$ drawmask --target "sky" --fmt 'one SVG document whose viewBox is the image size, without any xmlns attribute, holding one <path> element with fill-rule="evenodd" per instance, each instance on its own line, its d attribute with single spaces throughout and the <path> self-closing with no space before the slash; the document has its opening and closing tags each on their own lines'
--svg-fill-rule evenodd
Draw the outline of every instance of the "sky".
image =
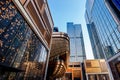
<svg viewBox="0 0 120 80">
<path fill-rule="evenodd" d="M 53 20 L 55 28 L 56 27 L 58 27 L 59 31 L 62 32 L 67 32 L 67 22 L 74 22 L 74 24 L 80 24 L 82 25 L 82 29 L 84 41 L 86 54 L 87 59 L 93 59 L 93 55 L 90 42 L 88 33 L 86 25 L 84 16 L 85 12 L 85 6 L 86 0 L 48 0 L 48 3 L 50 10 Z"/>
</svg>

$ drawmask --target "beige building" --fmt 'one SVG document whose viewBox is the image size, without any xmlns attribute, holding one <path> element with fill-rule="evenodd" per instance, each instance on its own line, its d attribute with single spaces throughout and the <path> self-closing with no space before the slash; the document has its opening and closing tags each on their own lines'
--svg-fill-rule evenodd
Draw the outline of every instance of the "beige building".
<svg viewBox="0 0 120 80">
<path fill-rule="evenodd" d="M 84 61 L 86 76 L 87 80 L 111 80 L 109 78 L 109 74 L 108 69 L 106 63 L 104 59 L 96 59 L 94 60 L 86 60 Z"/>
<path fill-rule="evenodd" d="M 63 80 L 82 80 L 82 70 L 80 64 L 80 62 L 73 62 L 72 64 L 72 61 L 69 65 L 69 67 L 68 67 L 64 77 L 63 76 Z"/>
</svg>

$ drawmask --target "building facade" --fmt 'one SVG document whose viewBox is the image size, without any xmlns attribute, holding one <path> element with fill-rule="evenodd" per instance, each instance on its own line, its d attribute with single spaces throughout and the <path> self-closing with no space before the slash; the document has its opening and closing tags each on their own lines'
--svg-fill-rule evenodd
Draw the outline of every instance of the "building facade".
<svg viewBox="0 0 120 80">
<path fill-rule="evenodd" d="M 93 54 L 95 59 L 104 59 L 105 58 L 104 55 L 103 51 L 99 38 L 98 34 L 95 27 L 94 23 L 93 22 L 86 25 L 88 30 L 90 40 L 92 48 Z"/>
<path fill-rule="evenodd" d="M 73 24 L 72 22 L 68 22 L 70 23 L 67 23 L 67 32 L 70 38 L 70 62 L 81 62 L 85 59 L 86 59 L 85 51 L 83 38 L 81 26 L 80 24 Z"/>
<path fill-rule="evenodd" d="M 84 62 L 84 66 L 86 77 L 86 79 L 84 80 L 110 80 L 109 75 L 109 74 L 108 70 L 107 65 L 104 59 L 97 59 L 91 60 L 93 59 L 89 60 L 85 60 Z"/>
<path fill-rule="evenodd" d="M 47 79 L 45 80 L 52 80 L 59 79 L 63 77 L 68 67 L 69 59 L 70 51 L 70 47 L 69 38 L 67 34 L 63 32 L 53 32 L 52 37 L 52 42 L 50 54 L 49 63 L 48 70 Z M 54 29 L 56 29 L 55 27 Z"/>
<path fill-rule="evenodd" d="M 70 57 L 69 66 L 66 72 L 63 80 L 79 80 L 83 79 L 82 74 L 81 64 L 86 58 L 86 56 L 85 51 L 83 38 L 81 26 L 80 24 L 73 24 L 73 22 L 68 22 L 67 25 L 67 32 L 70 39 Z"/>
<path fill-rule="evenodd" d="M 111 70 L 110 72 L 112 73 L 113 77 L 110 78 L 113 80 L 113 79 L 115 80 L 119 80 L 120 78 L 119 74 L 120 72 L 120 58 L 119 60 L 120 54 L 120 13 L 119 9 L 120 5 L 120 0 L 87 0 L 86 5 L 86 9 L 88 16 L 88 20 L 90 24 L 93 23 L 94 23 L 96 30 L 98 34 L 99 39 L 103 50 L 104 56 L 105 54 L 105 59 L 107 60 L 108 66 L 109 66 Z"/>
<path fill-rule="evenodd" d="M 63 78 L 63 80 L 84 80 L 82 75 L 82 71 L 81 67 L 80 62 L 73 62 L 69 63 L 69 65 Z"/>
<path fill-rule="evenodd" d="M 0 79 L 3 80 L 27 80 L 46 80 L 46 75 L 50 51 L 51 40 L 53 27 L 53 23 L 52 18 L 50 14 L 49 8 L 46 0 L 0 0 Z"/>
</svg>

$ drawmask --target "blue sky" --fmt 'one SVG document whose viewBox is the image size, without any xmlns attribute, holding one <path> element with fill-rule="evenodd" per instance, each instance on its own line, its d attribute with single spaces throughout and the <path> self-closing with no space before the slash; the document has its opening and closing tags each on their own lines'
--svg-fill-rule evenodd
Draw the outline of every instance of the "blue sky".
<svg viewBox="0 0 120 80">
<path fill-rule="evenodd" d="M 67 24 L 66 26 L 67 21 L 68 22 L 74 22 L 74 24 L 81 24 L 82 26 L 84 40 L 86 53 L 87 59 L 93 59 L 93 56 L 90 43 L 88 34 L 86 25 L 84 17 L 85 9 L 85 4 L 86 0 L 48 0 L 48 2 L 50 9 L 52 17 L 54 22 L 54 25 L 56 28 L 57 26 L 60 32 L 64 32 L 68 31 L 66 29 Z"/>
</svg>

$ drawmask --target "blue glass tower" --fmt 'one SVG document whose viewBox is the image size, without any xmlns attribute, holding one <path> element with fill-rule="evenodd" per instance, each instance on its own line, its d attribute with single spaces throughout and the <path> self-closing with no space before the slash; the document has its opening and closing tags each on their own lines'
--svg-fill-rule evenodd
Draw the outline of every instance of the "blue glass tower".
<svg viewBox="0 0 120 80">
<path fill-rule="evenodd" d="M 119 80 L 120 78 L 120 74 L 119 76 L 120 70 L 120 58 L 119 60 L 120 54 L 120 13 L 119 9 L 120 5 L 120 0 L 87 0 L 86 5 L 86 15 L 84 16 L 88 16 L 86 18 L 86 22 L 90 24 L 94 23 L 95 28 L 97 33 L 98 39 L 100 42 L 101 47 L 102 45 L 102 49 L 108 64 L 109 64 L 109 66 L 113 75 L 114 80 Z M 90 31 L 89 34 L 91 33 L 92 34 Z M 103 53 L 98 53 L 101 54 Z M 93 30 L 92 32 L 94 32 Z"/>
<path fill-rule="evenodd" d="M 92 47 L 93 53 L 95 59 L 104 59 L 105 58 L 104 55 L 102 47 L 100 42 L 99 37 L 96 30 L 94 23 L 90 23 L 92 24 L 87 24 L 87 27 L 90 39 Z"/>
<path fill-rule="evenodd" d="M 72 22 L 68 22 L 70 23 L 67 23 L 67 32 L 70 38 L 70 62 L 81 62 L 85 59 L 86 59 L 85 51 L 83 38 L 81 26 L 80 24 L 73 24 Z"/>
</svg>

